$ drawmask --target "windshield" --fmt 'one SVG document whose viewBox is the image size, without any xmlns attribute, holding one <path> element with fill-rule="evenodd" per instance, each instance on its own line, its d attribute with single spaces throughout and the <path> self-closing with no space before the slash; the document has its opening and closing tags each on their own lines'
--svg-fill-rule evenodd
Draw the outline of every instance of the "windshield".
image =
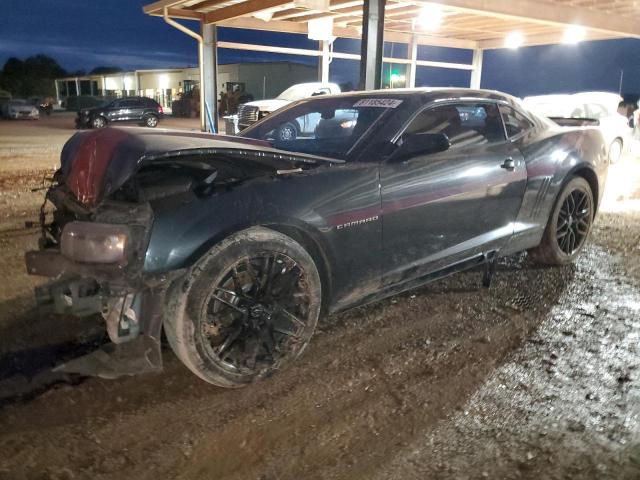
<svg viewBox="0 0 640 480">
<path fill-rule="evenodd" d="M 304 101 L 284 110 L 274 113 L 240 133 L 242 137 L 267 141 L 274 147 L 282 150 L 316 155 L 345 160 L 365 135 L 372 130 L 380 118 L 403 102 L 398 99 L 368 99 L 359 96 L 355 97 L 347 97 L 319 99 Z"/>
<path fill-rule="evenodd" d="M 27 101 L 22 99 L 13 99 L 15 100 L 11 100 L 7 103 L 11 106 L 20 106 L 29 105 Z"/>
</svg>

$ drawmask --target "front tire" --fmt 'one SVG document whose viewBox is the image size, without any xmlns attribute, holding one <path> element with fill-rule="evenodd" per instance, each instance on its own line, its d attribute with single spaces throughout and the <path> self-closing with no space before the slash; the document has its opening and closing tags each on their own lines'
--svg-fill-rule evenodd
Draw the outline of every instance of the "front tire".
<svg viewBox="0 0 640 480">
<path fill-rule="evenodd" d="M 105 118 L 101 116 L 97 116 L 92 120 L 91 125 L 92 127 L 97 129 L 105 127 L 107 123 Z"/>
<path fill-rule="evenodd" d="M 565 185 L 557 199 L 546 227 L 541 244 L 537 247 L 529 251 L 530 256 L 538 263 L 549 265 L 562 265 L 572 262 L 582 249 L 590 233 L 595 213 L 593 193 L 588 182 L 583 177 L 573 177 Z"/>
<path fill-rule="evenodd" d="M 172 348 L 180 360 L 194 373 L 207 382 L 223 387 L 240 387 L 271 374 L 299 356 L 308 343 L 315 329 L 321 308 L 321 284 L 318 271 L 311 257 L 300 244 L 278 232 L 261 227 L 252 227 L 229 237 L 213 247 L 191 270 L 186 279 L 170 289 L 164 322 L 165 332 Z"/>
</svg>

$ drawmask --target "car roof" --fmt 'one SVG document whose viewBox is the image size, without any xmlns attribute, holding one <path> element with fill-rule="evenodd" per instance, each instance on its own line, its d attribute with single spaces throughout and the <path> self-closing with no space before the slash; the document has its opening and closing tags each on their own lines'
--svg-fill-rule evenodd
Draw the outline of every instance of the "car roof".
<svg viewBox="0 0 640 480">
<path fill-rule="evenodd" d="M 410 96 L 422 95 L 426 100 L 451 99 L 459 98 L 499 100 L 507 101 L 511 103 L 520 103 L 517 99 L 511 95 L 501 92 L 493 90 L 464 88 L 438 87 L 421 87 L 417 88 L 407 88 L 385 89 L 362 91 L 353 91 L 313 98 L 323 98 L 353 96 L 362 97 L 385 97 L 400 98 Z"/>
<path fill-rule="evenodd" d="M 123 97 L 114 99 L 114 101 L 127 100 L 134 100 L 145 101 L 150 100 L 155 102 L 155 100 L 149 97 L 133 96 L 129 96 L 127 97 Z"/>
</svg>

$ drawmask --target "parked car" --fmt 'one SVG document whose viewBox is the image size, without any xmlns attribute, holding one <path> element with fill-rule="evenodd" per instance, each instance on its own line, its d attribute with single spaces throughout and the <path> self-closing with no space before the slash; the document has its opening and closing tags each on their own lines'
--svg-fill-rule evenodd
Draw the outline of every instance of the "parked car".
<svg viewBox="0 0 640 480">
<path fill-rule="evenodd" d="M 607 145 L 609 159 L 611 163 L 617 162 L 630 144 L 632 129 L 629 124 L 629 119 L 618 112 L 618 107 L 622 99 L 617 93 L 599 92 L 583 92 L 569 95 L 548 95 L 527 97 L 523 100 L 525 105 L 539 114 L 561 122 L 566 119 L 594 119 L 601 129 Z"/>
<path fill-rule="evenodd" d="M 510 95 L 490 91 L 459 89 L 416 89 L 397 91 L 388 90 L 317 97 L 295 102 L 264 118 L 235 137 L 185 132 L 154 133 L 110 128 L 75 134 L 62 150 L 61 165 L 45 198 L 52 204 L 52 218 L 42 219 L 40 249 L 26 254 L 27 272 L 56 279 L 37 289 L 38 302 L 69 314 L 103 313 L 110 338 L 116 344 L 62 365 L 59 370 L 111 377 L 161 369 L 161 328 L 176 354 L 188 368 L 205 381 L 225 387 L 242 386 L 273 373 L 297 357 L 308 344 L 320 317 L 393 295 L 453 273 L 476 267 L 484 268 L 484 285 L 489 286 L 497 258 L 526 250 L 536 262 L 559 266 L 573 261 L 585 244 L 601 199 L 608 165 L 602 134 L 597 128 L 564 128 L 529 111 Z M 300 122 L 304 117 L 316 121 L 315 133 L 302 138 L 280 138 L 280 126 Z"/>
<path fill-rule="evenodd" d="M 22 99 L 11 99 L 2 105 L 2 116 L 11 119 L 24 119 L 35 120 L 39 119 L 39 112 L 37 108 L 26 100 Z"/>
<path fill-rule="evenodd" d="M 237 117 L 226 123 L 237 125 L 237 130 L 233 132 L 226 132 L 235 134 L 280 108 L 295 101 L 315 96 L 340 93 L 340 87 L 336 84 L 332 83 L 312 82 L 293 85 L 280 94 L 274 99 L 259 100 L 238 105 L 238 110 Z M 289 138 L 295 138 L 301 131 L 304 126 L 291 124 L 283 127 L 280 132 L 281 135 L 285 135 Z"/>
<path fill-rule="evenodd" d="M 84 109 L 79 111 L 76 121 L 77 128 L 101 128 L 113 123 L 134 123 L 153 128 L 157 126 L 159 122 L 163 117 L 163 107 L 154 100 L 146 97 L 126 97 L 111 101 L 103 106 L 89 109 Z"/>
<path fill-rule="evenodd" d="M 12 96 L 10 92 L 0 89 L 0 117 L 3 116 L 4 105 L 10 100 L 12 99 Z"/>
</svg>

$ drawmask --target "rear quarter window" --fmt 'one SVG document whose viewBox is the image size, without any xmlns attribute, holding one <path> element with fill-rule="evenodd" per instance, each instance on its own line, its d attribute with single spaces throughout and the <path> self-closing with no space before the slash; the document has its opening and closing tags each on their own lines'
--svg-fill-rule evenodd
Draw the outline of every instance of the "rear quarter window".
<svg viewBox="0 0 640 480">
<path fill-rule="evenodd" d="M 508 138 L 516 137 L 533 128 L 534 124 L 529 119 L 519 112 L 511 107 L 500 105 L 499 108 L 505 127 Z"/>
</svg>

